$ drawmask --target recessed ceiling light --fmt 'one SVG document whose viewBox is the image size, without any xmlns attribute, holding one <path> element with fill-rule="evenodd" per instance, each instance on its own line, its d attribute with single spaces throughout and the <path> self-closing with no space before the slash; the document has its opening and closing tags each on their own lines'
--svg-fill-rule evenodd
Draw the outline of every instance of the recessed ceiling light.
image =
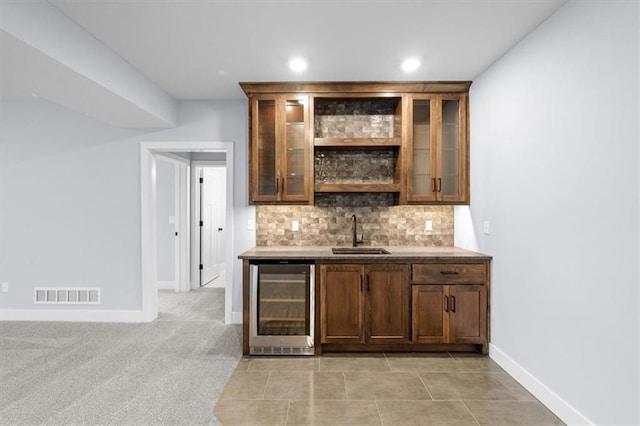
<svg viewBox="0 0 640 426">
<path fill-rule="evenodd" d="M 305 59 L 300 57 L 295 57 L 297 58 L 293 58 L 289 63 L 289 66 L 292 71 L 297 72 L 301 72 L 307 69 L 307 63 Z"/>
<path fill-rule="evenodd" d="M 402 69 L 406 72 L 411 72 L 416 70 L 420 65 L 420 61 L 416 58 L 409 58 L 405 60 L 404 60 L 401 65 Z"/>
</svg>

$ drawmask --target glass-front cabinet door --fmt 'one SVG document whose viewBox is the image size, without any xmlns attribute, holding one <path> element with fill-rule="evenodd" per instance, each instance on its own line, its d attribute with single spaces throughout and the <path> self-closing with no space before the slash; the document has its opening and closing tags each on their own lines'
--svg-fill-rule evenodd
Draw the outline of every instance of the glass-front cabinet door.
<svg viewBox="0 0 640 426">
<path fill-rule="evenodd" d="M 277 177 L 276 168 L 276 101 L 273 99 L 260 99 L 255 102 L 254 108 L 256 120 L 254 130 L 254 145 L 255 149 L 254 153 L 255 157 L 254 168 L 254 193 L 253 195 L 256 200 L 266 200 L 275 199 L 277 193 L 276 182 Z"/>
<path fill-rule="evenodd" d="M 308 96 L 294 95 L 290 96 L 282 95 L 263 95 L 253 97 L 251 107 L 252 111 L 251 174 L 251 202 L 308 202 L 310 197 L 311 148 L 309 134 L 309 119 Z"/>
<path fill-rule="evenodd" d="M 407 201 L 412 202 L 425 202 L 468 203 L 467 126 L 467 99 L 465 94 L 449 94 L 445 95 L 412 95 L 409 100 L 409 115 L 411 120 L 408 130 L 408 144 Z"/>
<path fill-rule="evenodd" d="M 303 98 L 285 99 L 285 120 L 283 172 L 283 183 L 281 191 L 281 199 L 284 201 L 307 201 L 309 198 L 308 193 L 309 189 L 310 169 L 309 160 L 311 157 L 308 134 L 308 105 L 307 98 Z"/>
</svg>

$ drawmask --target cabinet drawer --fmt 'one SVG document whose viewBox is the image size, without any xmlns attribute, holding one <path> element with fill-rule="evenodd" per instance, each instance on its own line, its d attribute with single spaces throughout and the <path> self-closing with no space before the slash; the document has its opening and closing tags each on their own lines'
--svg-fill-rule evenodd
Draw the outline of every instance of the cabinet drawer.
<svg viewBox="0 0 640 426">
<path fill-rule="evenodd" d="M 470 264 L 433 263 L 429 264 L 412 264 L 412 283 L 443 284 L 485 284 L 486 280 L 486 271 L 485 264 Z"/>
</svg>

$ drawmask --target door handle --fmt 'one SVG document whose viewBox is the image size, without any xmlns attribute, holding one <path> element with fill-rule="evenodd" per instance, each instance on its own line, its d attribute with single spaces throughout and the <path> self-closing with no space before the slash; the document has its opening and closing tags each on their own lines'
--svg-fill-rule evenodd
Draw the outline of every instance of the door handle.
<svg viewBox="0 0 640 426">
<path fill-rule="evenodd" d="M 432 192 L 437 192 L 436 179 L 437 178 L 432 178 Z"/>
<path fill-rule="evenodd" d="M 455 296 L 451 296 L 452 304 L 451 312 L 454 312 L 455 314 L 456 303 Z"/>
<path fill-rule="evenodd" d="M 445 300 L 444 307 L 445 312 L 449 312 L 449 298 L 448 296 L 444 296 Z"/>
<path fill-rule="evenodd" d="M 219 232 L 223 231 L 223 228 L 219 227 L 218 230 Z"/>
<path fill-rule="evenodd" d="M 437 192 L 442 192 L 442 179 L 440 178 L 437 179 L 438 183 L 438 188 Z"/>
</svg>

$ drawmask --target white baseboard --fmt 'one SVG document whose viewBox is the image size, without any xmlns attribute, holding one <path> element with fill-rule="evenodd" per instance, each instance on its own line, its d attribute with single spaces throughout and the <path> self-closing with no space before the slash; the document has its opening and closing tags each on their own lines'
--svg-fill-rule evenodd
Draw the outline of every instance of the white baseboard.
<svg viewBox="0 0 640 426">
<path fill-rule="evenodd" d="M 0 309 L 0 321 L 55 321 L 78 322 L 114 322 L 133 323 L 150 322 L 145 319 L 143 311 L 107 310 L 82 310 L 48 309 Z"/>
<path fill-rule="evenodd" d="M 177 281 L 157 281 L 157 289 L 160 290 L 175 290 L 179 287 Z"/>
<path fill-rule="evenodd" d="M 494 345 L 490 344 L 489 356 L 510 375 L 539 400 L 567 425 L 594 425 L 587 418 L 566 402 L 540 381 Z"/>
<path fill-rule="evenodd" d="M 237 312 L 232 312 L 232 324 L 242 324 L 243 322 L 243 312 L 241 311 Z"/>
</svg>

